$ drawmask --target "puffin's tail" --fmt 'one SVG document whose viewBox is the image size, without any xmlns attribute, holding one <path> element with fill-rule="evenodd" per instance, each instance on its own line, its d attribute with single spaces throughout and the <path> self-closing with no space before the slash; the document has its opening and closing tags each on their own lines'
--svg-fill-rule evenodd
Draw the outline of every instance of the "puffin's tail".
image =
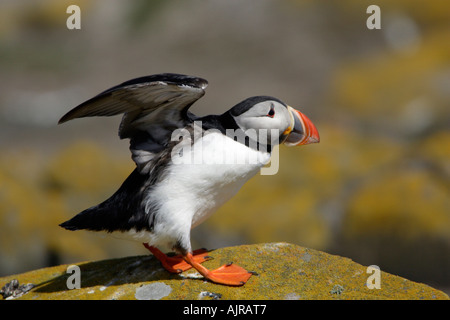
<svg viewBox="0 0 450 320">
<path fill-rule="evenodd" d="M 105 225 L 105 221 L 101 223 L 105 216 L 104 217 L 105 212 L 99 206 L 95 206 L 85 210 L 81 212 L 72 218 L 58 225 L 70 231 L 82 230 L 84 229 L 94 231 L 99 231 L 103 230 Z"/>
<path fill-rule="evenodd" d="M 64 222 L 60 224 L 59 225 L 59 226 L 71 231 L 74 231 L 79 230 L 81 229 L 77 226 L 73 224 L 72 225 L 72 220 L 74 219 L 70 219 L 70 220 Z"/>
<path fill-rule="evenodd" d="M 110 232 L 117 231 L 125 231 L 135 227 L 136 230 L 149 229 L 153 216 L 153 212 L 147 214 L 142 203 L 143 192 L 147 179 L 147 175 L 142 175 L 135 169 L 116 192 L 110 198 L 99 204 L 81 212 L 69 220 L 60 224 L 61 227 L 72 231 L 79 230 L 102 231 Z"/>
</svg>

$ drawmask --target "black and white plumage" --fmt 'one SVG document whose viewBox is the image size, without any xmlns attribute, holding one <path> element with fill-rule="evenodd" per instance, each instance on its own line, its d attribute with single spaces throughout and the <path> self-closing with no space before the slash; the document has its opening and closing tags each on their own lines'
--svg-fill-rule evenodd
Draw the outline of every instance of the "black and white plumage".
<svg viewBox="0 0 450 320">
<path fill-rule="evenodd" d="M 207 256 L 202 252 L 197 256 L 193 255 L 190 240 L 190 230 L 202 222 L 233 196 L 245 183 L 270 161 L 271 151 L 274 145 L 281 143 L 292 145 L 313 143 L 319 140 L 317 129 L 305 116 L 276 98 L 265 96 L 258 96 L 246 99 L 223 114 L 198 117 L 188 111 L 192 104 L 204 95 L 207 81 L 197 77 L 175 74 L 159 74 L 130 80 L 103 92 L 75 108 L 62 117 L 59 124 L 80 117 L 124 115 L 119 130 L 120 139 L 130 138 L 130 149 L 136 168 L 114 194 L 104 202 L 83 211 L 60 225 L 69 230 L 79 230 L 104 231 L 143 242 L 170 272 L 178 272 L 193 266 L 204 276 L 214 282 L 231 285 L 239 285 L 246 282 L 250 275 L 243 268 L 227 266 L 211 271 L 200 265 Z M 181 254 L 180 258 L 169 258 L 155 248 L 166 244 Z"/>
</svg>

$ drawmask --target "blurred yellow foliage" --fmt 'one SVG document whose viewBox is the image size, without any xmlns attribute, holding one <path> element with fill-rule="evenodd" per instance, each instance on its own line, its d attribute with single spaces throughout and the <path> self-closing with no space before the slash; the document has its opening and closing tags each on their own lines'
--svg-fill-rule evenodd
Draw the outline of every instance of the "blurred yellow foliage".
<svg viewBox="0 0 450 320">
<path fill-rule="evenodd" d="M 47 178 L 49 183 L 54 184 L 60 188 L 71 189 L 70 192 L 93 194 L 98 197 L 98 194 L 109 193 L 118 188 L 118 184 L 120 184 L 133 169 L 133 163 L 128 159 L 126 159 L 128 166 L 124 165 L 125 159 L 117 159 L 117 157 L 108 155 L 100 146 L 92 142 L 82 141 L 68 147 L 63 152 L 53 159 L 49 166 L 48 174 Z"/>
<path fill-rule="evenodd" d="M 63 230 L 58 225 L 80 211 L 104 200 L 115 191 L 133 168 L 131 160 L 124 161 L 111 156 L 99 146 L 88 142 L 81 142 L 69 146 L 50 161 L 44 155 L 24 150 L 20 152 L 3 153 L 0 158 L 0 239 L 3 264 L 14 263 L 15 259 L 33 260 L 26 257 L 37 255 L 41 258 L 34 259 L 29 268 L 40 264 L 45 257 L 45 250 L 55 251 L 62 256 L 75 256 L 79 259 L 94 259 L 108 256 L 103 248 L 101 239 L 92 240 L 95 236 L 83 236 Z M 34 252 L 38 243 L 39 252 Z"/>
<path fill-rule="evenodd" d="M 399 121 L 399 117 L 403 114 L 405 107 L 414 99 L 418 97 L 427 97 L 434 109 L 443 110 L 449 106 L 442 101 L 443 97 L 436 90 L 436 76 L 442 71 L 450 67 L 450 29 L 435 34 L 425 39 L 418 50 L 406 54 L 394 52 L 386 52 L 371 59 L 352 62 L 342 65 L 341 69 L 336 73 L 334 80 L 335 94 L 333 100 L 340 106 L 353 114 L 363 118 L 376 117 L 376 121 Z"/>
<path fill-rule="evenodd" d="M 344 223 L 345 233 L 348 237 L 383 235 L 391 235 L 408 240 L 420 239 L 422 237 L 437 237 L 450 240 L 450 214 L 448 210 L 450 207 L 449 188 L 427 172 L 422 170 L 399 170 L 386 172 L 360 188 L 350 202 L 347 216 Z"/>
<path fill-rule="evenodd" d="M 415 152 L 424 158 L 430 161 L 439 166 L 446 175 L 442 176 L 443 178 L 450 176 L 450 130 L 445 131 L 439 131 L 423 140 L 417 145 Z"/>
<path fill-rule="evenodd" d="M 0 18 L 3 23 L 0 26 L 0 35 L 16 32 L 23 28 L 29 27 L 37 29 L 42 28 L 58 28 L 66 26 L 66 19 L 70 16 L 66 11 L 68 6 L 75 4 L 82 8 L 83 8 L 83 13 L 89 12 L 89 11 L 93 4 L 89 1 L 83 0 L 77 0 L 76 2 L 69 0 L 43 0 L 39 1 L 28 1 L 28 5 L 18 5 L 2 4 L 2 10 L 0 10 Z"/>
</svg>

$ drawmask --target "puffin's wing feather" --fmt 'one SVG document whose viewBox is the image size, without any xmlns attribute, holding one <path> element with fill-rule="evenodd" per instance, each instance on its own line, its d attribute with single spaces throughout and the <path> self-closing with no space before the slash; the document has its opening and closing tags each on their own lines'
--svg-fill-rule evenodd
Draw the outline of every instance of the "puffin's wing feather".
<svg viewBox="0 0 450 320">
<path fill-rule="evenodd" d="M 207 86 L 207 81 L 201 78 L 176 74 L 165 73 L 133 79 L 107 90 L 71 110 L 60 119 L 59 124 L 76 118 L 98 116 L 112 116 L 125 113 L 127 118 L 121 126 L 119 134 L 121 138 L 126 138 L 131 137 L 131 132 L 126 133 L 132 127 L 135 121 L 141 131 L 145 125 L 151 126 L 153 121 L 160 123 L 166 120 L 179 120 L 185 116 L 187 110 L 193 103 L 204 95 L 204 90 Z M 148 115 L 161 108 L 167 108 L 171 110 L 160 112 L 156 112 L 164 118 L 157 119 L 156 114 L 148 118 Z"/>
<path fill-rule="evenodd" d="M 112 116 L 120 114 L 124 114 L 119 130 L 120 139 L 130 138 L 130 148 L 133 158 L 141 171 L 145 166 L 148 170 L 148 163 L 153 157 L 154 153 L 161 151 L 170 139 L 173 130 L 184 127 L 188 122 L 187 111 L 192 104 L 204 95 L 204 91 L 208 84 L 206 80 L 196 77 L 177 74 L 165 73 L 132 79 L 105 91 L 76 107 L 63 116 L 58 123 L 62 123 L 77 118 L 97 116 Z"/>
</svg>

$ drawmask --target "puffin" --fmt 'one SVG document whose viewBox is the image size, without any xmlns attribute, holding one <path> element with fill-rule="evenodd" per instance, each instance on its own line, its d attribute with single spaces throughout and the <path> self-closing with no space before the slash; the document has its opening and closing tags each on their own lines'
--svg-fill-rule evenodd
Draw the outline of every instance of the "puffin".
<svg viewBox="0 0 450 320">
<path fill-rule="evenodd" d="M 241 101 L 224 113 L 217 115 L 197 116 L 188 109 L 205 94 L 208 81 L 199 77 L 172 73 L 163 73 L 132 79 L 104 91 L 67 112 L 58 122 L 60 124 L 76 118 L 123 115 L 118 132 L 120 139 L 129 139 L 131 155 L 136 167 L 114 194 L 106 200 L 79 213 L 59 225 L 69 231 L 84 230 L 107 233 L 122 238 L 141 242 L 161 263 L 169 273 L 180 273 L 193 267 L 206 279 L 214 283 L 231 286 L 242 286 L 254 273 L 232 262 L 213 270 L 206 269 L 201 263 L 211 258 L 206 249 L 192 250 L 190 239 L 191 230 L 203 222 L 222 205 L 235 195 L 243 185 L 269 163 L 274 147 L 279 145 L 296 146 L 318 143 L 320 139 L 317 128 L 304 114 L 276 98 L 269 96 L 254 96 Z M 160 250 L 164 247 L 172 248 L 174 254 L 167 254 Z"/>
</svg>

